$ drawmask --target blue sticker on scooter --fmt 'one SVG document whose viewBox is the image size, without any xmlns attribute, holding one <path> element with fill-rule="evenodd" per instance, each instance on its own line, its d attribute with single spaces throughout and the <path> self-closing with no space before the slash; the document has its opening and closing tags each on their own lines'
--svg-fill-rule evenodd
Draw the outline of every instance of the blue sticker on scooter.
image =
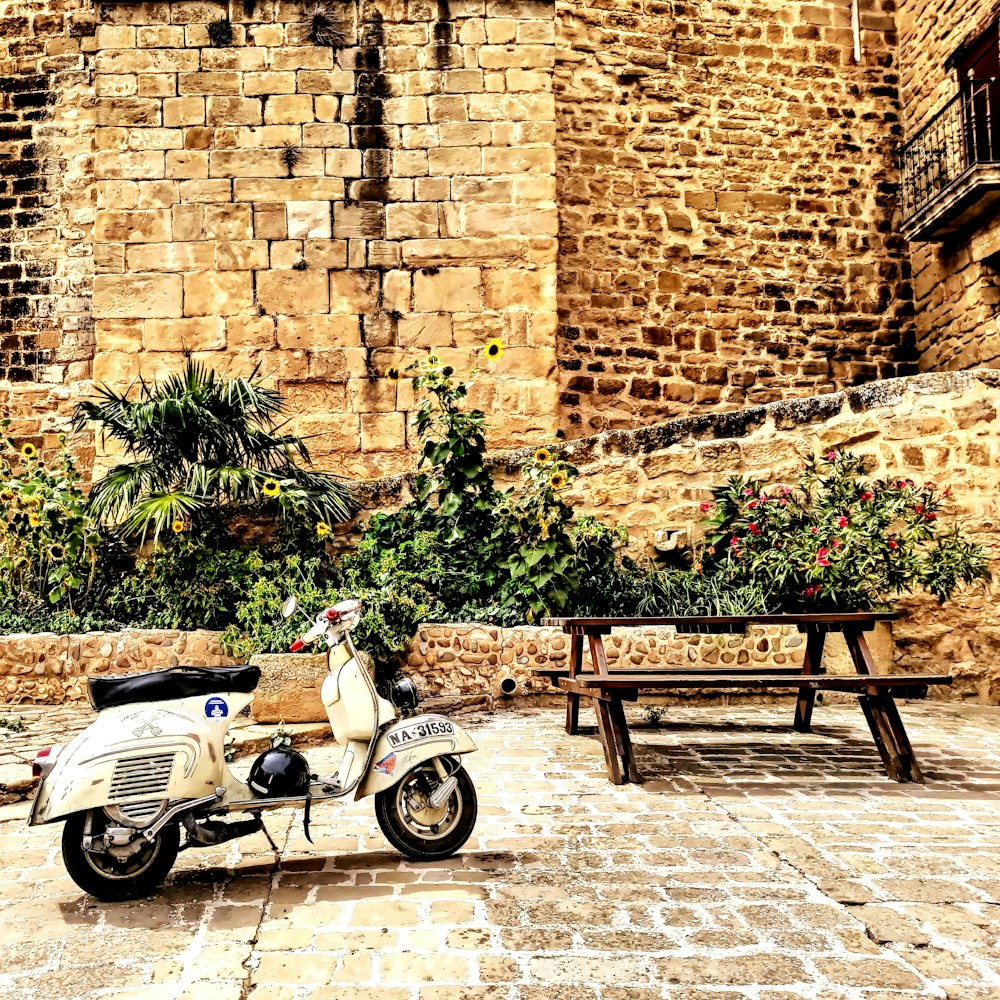
<svg viewBox="0 0 1000 1000">
<path fill-rule="evenodd" d="M 220 697 L 212 697 L 207 700 L 205 704 L 205 717 L 211 719 L 225 719 L 228 715 L 228 706 L 225 700 Z"/>
</svg>

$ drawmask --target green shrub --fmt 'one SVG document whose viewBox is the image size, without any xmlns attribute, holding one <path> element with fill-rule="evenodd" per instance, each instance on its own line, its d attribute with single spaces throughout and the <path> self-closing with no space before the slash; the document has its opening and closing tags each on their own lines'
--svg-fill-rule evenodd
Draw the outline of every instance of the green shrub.
<svg viewBox="0 0 1000 1000">
<path fill-rule="evenodd" d="M 714 502 L 703 504 L 711 528 L 700 557 L 700 570 L 726 590 L 749 586 L 758 587 L 767 608 L 774 611 L 862 611 L 886 608 L 892 596 L 924 588 L 943 602 L 961 585 L 990 579 L 985 550 L 963 538 L 956 527 L 942 533 L 940 516 L 946 512 L 951 492 L 928 482 L 918 487 L 912 479 L 871 480 L 866 474 L 866 460 L 854 454 L 830 452 L 825 458 L 815 456 L 806 460 L 796 485 L 768 485 L 734 476 L 724 487 L 713 490 Z"/>
<path fill-rule="evenodd" d="M 12 457 L 17 450 L 13 441 L 5 435 L 0 441 L 7 454 L 0 456 L 0 593 L 7 604 L 24 611 L 36 605 L 64 606 L 70 610 L 82 603 L 95 581 L 101 540 L 80 484 L 82 479 L 63 435 L 56 454 L 42 456 L 34 444 L 26 443 L 20 448 L 18 458 Z"/>
</svg>

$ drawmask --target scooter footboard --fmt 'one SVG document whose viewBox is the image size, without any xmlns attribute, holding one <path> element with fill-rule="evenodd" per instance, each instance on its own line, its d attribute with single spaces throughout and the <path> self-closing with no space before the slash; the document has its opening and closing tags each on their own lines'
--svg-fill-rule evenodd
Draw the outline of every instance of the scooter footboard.
<svg viewBox="0 0 1000 1000">
<path fill-rule="evenodd" d="M 428 760 L 447 754 L 458 755 L 473 752 L 478 748 L 462 727 L 443 716 L 426 714 L 397 722 L 380 736 L 375 747 L 369 772 L 360 783 L 355 798 L 360 799 L 391 787 L 415 766 Z"/>
</svg>

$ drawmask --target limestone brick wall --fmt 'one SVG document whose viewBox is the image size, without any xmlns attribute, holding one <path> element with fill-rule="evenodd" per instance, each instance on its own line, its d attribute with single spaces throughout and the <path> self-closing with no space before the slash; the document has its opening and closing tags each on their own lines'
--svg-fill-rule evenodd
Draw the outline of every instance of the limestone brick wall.
<svg viewBox="0 0 1000 1000">
<path fill-rule="evenodd" d="M 915 243 L 910 245 L 913 280 L 916 348 L 922 370 L 964 369 L 984 364 L 996 365 L 1000 357 L 1000 218 L 995 211 L 970 230 L 941 243 Z M 1000 13 L 995 0 L 901 0 L 898 18 L 902 108 L 907 138 L 912 135 L 959 92 L 955 69 L 946 69 L 946 62 L 968 36 L 989 17 Z"/>
<path fill-rule="evenodd" d="M 559 46 L 556 72 L 558 185 L 560 213 L 559 356 L 564 424 L 576 434 L 661 420 L 666 416 L 802 396 L 904 373 L 911 359 L 910 301 L 903 244 L 894 233 L 898 177 L 892 156 L 899 129 L 894 0 L 861 0 L 862 62 L 854 62 L 849 0 L 677 3 L 624 0 L 611 4 L 582 0 L 557 0 Z"/>
<path fill-rule="evenodd" d="M 505 447 L 555 429 L 555 333 L 554 30 L 552 5 L 528 0 L 359 0 L 335 4 L 338 38 L 330 45 L 311 41 L 306 4 L 266 0 L 250 5 L 182 2 L 104 6 L 96 37 L 97 145 L 94 307 L 97 347 L 93 376 L 121 387 L 137 376 L 160 377 L 180 368 L 185 350 L 221 370 L 245 373 L 256 366 L 278 380 L 318 462 L 357 477 L 409 467 L 407 416 L 412 404 L 409 382 L 392 383 L 384 375 L 431 349 L 464 367 L 489 337 L 502 337 L 508 349 L 481 404 L 509 414 L 497 427 L 493 444 Z M 232 43 L 216 47 L 208 29 L 227 14 L 232 18 Z"/>
<path fill-rule="evenodd" d="M 58 410 L 61 392 L 52 388 L 86 378 L 93 349 L 91 309 L 92 258 L 89 236 L 93 215 L 91 172 L 93 136 L 92 97 L 89 74 L 90 56 L 93 47 L 94 17 L 89 0 L 0 0 L 0 411 L 16 418 L 13 432 L 44 444 L 45 416 Z"/>
</svg>

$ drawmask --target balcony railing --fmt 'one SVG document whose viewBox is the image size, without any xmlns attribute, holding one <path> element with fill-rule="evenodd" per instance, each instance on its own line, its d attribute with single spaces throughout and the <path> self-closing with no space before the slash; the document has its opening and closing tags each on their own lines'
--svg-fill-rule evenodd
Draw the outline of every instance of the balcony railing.
<svg viewBox="0 0 1000 1000">
<path fill-rule="evenodd" d="M 1000 79 L 971 80 L 971 86 L 944 106 L 902 149 L 903 234 L 910 240 L 942 240 L 977 218 L 1000 193 Z"/>
</svg>

